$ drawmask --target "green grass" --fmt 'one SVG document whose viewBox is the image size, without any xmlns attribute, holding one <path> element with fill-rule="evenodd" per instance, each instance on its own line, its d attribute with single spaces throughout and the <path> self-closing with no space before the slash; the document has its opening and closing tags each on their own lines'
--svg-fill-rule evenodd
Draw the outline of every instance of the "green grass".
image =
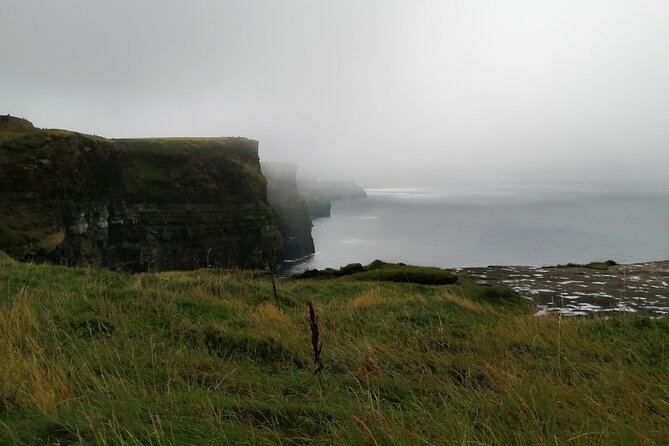
<svg viewBox="0 0 669 446">
<path fill-rule="evenodd" d="M 497 444 L 665 444 L 669 434 L 669 320 L 621 316 L 610 319 L 558 319 L 533 317 L 531 305 L 508 289 L 477 286 L 462 274 L 455 285 L 440 286 L 359 280 L 352 276 L 332 279 L 278 280 L 279 302 L 273 300 L 270 277 L 258 272 L 213 270 L 134 275 L 104 271 L 17 263 L 0 255 L 0 444 L 112 444 L 116 445 L 251 444 Z M 314 377 L 307 302 L 313 300 L 319 319 L 325 370 Z"/>
<path fill-rule="evenodd" d="M 252 191 L 264 189 L 265 180 L 257 166 L 257 142 L 244 138 L 231 138 L 169 138 L 115 139 L 111 140 L 115 149 L 122 153 L 128 164 L 128 172 L 138 190 L 148 196 L 172 199 L 175 194 L 187 194 L 197 197 L 220 197 L 221 193 L 231 196 L 237 191 Z M 250 202 L 259 197 L 234 197 L 243 202 Z"/>
<path fill-rule="evenodd" d="M 16 139 L 26 135 L 37 131 L 30 122 L 19 118 L 0 115 L 0 142 Z"/>
<path fill-rule="evenodd" d="M 17 205 L 3 208 L 4 213 L 0 218 L 0 246 L 4 247 L 11 255 L 16 248 L 19 253 L 26 244 L 33 244 L 42 246 L 46 249 L 52 249 L 62 241 L 59 230 L 54 224 L 52 216 L 46 215 L 41 215 L 26 206 Z"/>
<path fill-rule="evenodd" d="M 31 123 L 20 120 L 7 122 L 0 120 L 0 147 L 5 147 L 17 150 L 22 150 L 40 147 L 53 137 L 65 137 L 74 135 L 75 133 L 70 131 L 58 129 L 41 129 L 33 127 Z"/>
<path fill-rule="evenodd" d="M 365 267 L 358 263 L 353 263 L 337 269 L 328 268 L 323 270 L 311 269 L 295 276 L 296 279 L 330 279 L 342 277 L 358 280 L 389 282 L 397 282 L 412 283 L 428 285 L 448 285 L 456 283 L 458 279 L 458 275 L 451 271 L 439 268 L 408 265 L 402 263 L 396 264 L 388 263 L 378 260 L 376 260 Z"/>
</svg>

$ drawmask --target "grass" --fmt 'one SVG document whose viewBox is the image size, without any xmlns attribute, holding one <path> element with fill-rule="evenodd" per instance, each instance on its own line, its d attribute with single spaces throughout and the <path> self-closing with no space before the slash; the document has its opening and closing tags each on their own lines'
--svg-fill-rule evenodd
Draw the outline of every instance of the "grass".
<svg viewBox="0 0 669 446">
<path fill-rule="evenodd" d="M 16 248 L 19 252 L 26 244 L 35 244 L 48 249 L 52 249 L 62 242 L 61 233 L 54 224 L 52 216 L 41 214 L 31 209 L 27 206 L 16 205 L 3 207 L 3 214 L 0 218 L 0 246 L 3 246 L 8 252 L 12 253 Z"/>
<path fill-rule="evenodd" d="M 428 285 L 448 285 L 456 283 L 458 279 L 458 275 L 451 271 L 439 268 L 408 265 L 401 263 L 397 264 L 387 263 L 376 259 L 375 261 L 366 266 L 356 263 L 349 264 L 338 269 L 329 268 L 322 270 L 311 269 L 295 276 L 296 279 L 330 279 L 342 277 L 358 280 L 392 282 L 401 282 Z"/>
<path fill-rule="evenodd" d="M 355 279 L 354 275 L 330 279 L 279 279 L 279 303 L 274 301 L 270 276 L 256 271 L 212 270 L 133 275 L 104 271 L 18 263 L 0 255 L 0 444 L 34 445 L 51 444 L 177 445 L 188 444 L 477 444 L 665 444 L 669 434 L 669 320 L 625 316 L 603 319 L 561 320 L 558 354 L 558 320 L 532 316 L 532 305 L 509 290 L 475 285 L 462 274 L 455 285 L 439 286 Z M 324 369 L 315 377 L 307 303 L 312 301 L 317 311 Z"/>
<path fill-rule="evenodd" d="M 30 122 L 20 119 L 13 118 L 10 120 L 5 120 L 6 116 L 0 116 L 0 147 L 5 147 L 17 150 L 29 149 L 42 146 L 47 141 L 54 137 L 65 137 L 72 136 L 74 132 L 58 129 L 43 129 L 35 128 Z"/>
<path fill-rule="evenodd" d="M 257 166 L 257 142 L 246 138 L 167 138 L 115 139 L 111 140 L 115 149 L 120 151 L 128 164 L 128 172 L 138 190 L 145 195 L 152 197 L 170 198 L 164 191 L 168 190 L 173 194 L 184 194 L 195 197 L 215 198 L 224 193 L 243 202 L 250 202 L 259 197 L 236 197 L 234 192 L 262 190 L 258 185 L 265 185 L 265 180 Z"/>
<path fill-rule="evenodd" d="M 172 200 L 174 195 L 189 195 L 192 201 L 199 199 L 219 199 L 222 193 L 236 201 L 247 203 L 257 199 L 265 188 L 265 180 L 258 166 L 258 142 L 243 137 L 110 139 L 63 130 L 35 128 L 27 121 L 0 115 L 0 148 L 5 153 L 0 153 L 0 158 L 17 159 L 17 154 L 28 155 L 22 161 L 27 169 L 34 169 L 35 163 L 56 164 L 67 170 L 69 161 L 74 169 L 80 157 L 79 149 L 89 150 L 93 147 L 112 152 L 122 158 L 129 187 L 136 193 L 163 200 Z M 246 196 L 239 196 L 240 191 L 246 192 Z M 249 191 L 253 191 L 254 196 L 248 197 Z"/>
<path fill-rule="evenodd" d="M 585 268 L 599 270 L 608 270 L 609 267 L 617 265 L 616 261 L 610 260 L 602 262 L 590 262 L 586 264 L 571 263 L 558 265 L 557 264 L 556 268 L 566 268 L 570 267 L 581 268 Z"/>
</svg>

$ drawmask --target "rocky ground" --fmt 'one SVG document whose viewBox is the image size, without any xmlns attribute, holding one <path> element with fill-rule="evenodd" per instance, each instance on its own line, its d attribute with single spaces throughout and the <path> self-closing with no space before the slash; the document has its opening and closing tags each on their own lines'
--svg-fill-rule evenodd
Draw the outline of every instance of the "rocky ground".
<svg viewBox="0 0 669 446">
<path fill-rule="evenodd" d="M 610 266 L 607 270 L 599 270 L 582 267 L 546 267 L 510 266 L 492 266 L 480 268 L 463 268 L 458 270 L 466 273 L 479 282 L 485 284 L 508 286 L 523 296 L 534 301 L 539 308 L 538 316 L 552 313 L 579 316 L 585 316 L 603 312 L 634 312 L 654 316 L 669 315 L 669 261 Z"/>
</svg>

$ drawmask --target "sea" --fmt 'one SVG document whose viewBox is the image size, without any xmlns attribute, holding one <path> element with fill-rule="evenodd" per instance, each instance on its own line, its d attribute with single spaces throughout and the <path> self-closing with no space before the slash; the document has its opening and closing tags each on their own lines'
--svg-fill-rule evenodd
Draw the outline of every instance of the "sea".
<svg viewBox="0 0 669 446">
<path fill-rule="evenodd" d="M 353 262 L 366 264 L 376 259 L 393 262 L 454 268 L 505 265 L 547 266 L 571 262 L 582 263 L 612 259 L 619 263 L 649 262 L 669 259 L 669 191 L 609 191 L 559 187 L 466 185 L 454 185 L 441 187 L 401 187 L 367 188 L 368 198 L 333 201 L 331 217 L 315 219 L 312 233 L 316 249 L 315 254 L 283 265 L 282 273 L 291 274 L 314 268 L 339 267 Z"/>
</svg>

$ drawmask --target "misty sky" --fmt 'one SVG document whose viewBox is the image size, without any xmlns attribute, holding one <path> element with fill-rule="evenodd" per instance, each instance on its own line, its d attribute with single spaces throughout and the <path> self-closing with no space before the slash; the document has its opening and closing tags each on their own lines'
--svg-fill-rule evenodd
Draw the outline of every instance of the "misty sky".
<svg viewBox="0 0 669 446">
<path fill-rule="evenodd" d="M 189 1 L 149 0 L 0 0 L 0 112 L 26 117 L 41 127 L 65 128 L 112 137 L 173 136 L 248 136 L 261 141 L 261 159 L 298 162 L 302 171 L 328 178 L 347 178 L 369 186 L 502 181 L 597 182 L 608 186 L 644 182 L 666 183 L 669 166 L 669 3 L 665 0 L 509 0 L 342 0 L 325 2 L 314 0 L 193 0 Z"/>
</svg>

